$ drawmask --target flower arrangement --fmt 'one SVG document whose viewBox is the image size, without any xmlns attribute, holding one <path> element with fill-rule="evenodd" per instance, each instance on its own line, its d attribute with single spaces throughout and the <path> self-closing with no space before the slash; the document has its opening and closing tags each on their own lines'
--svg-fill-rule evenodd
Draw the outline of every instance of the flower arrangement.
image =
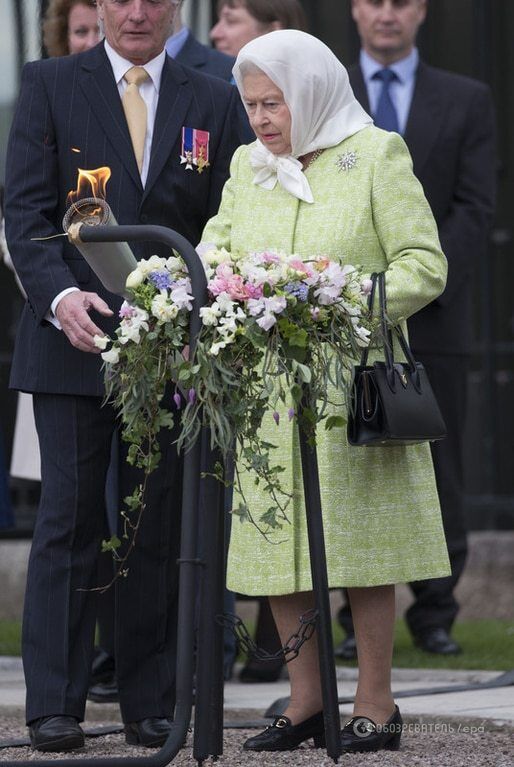
<svg viewBox="0 0 514 767">
<path fill-rule="evenodd" d="M 205 244 L 198 249 L 208 277 L 208 304 L 200 309 L 202 328 L 193 358 L 188 358 L 189 316 L 193 303 L 190 281 L 183 261 L 179 257 L 142 259 L 126 281 L 134 299 L 121 307 L 117 338 L 104 353 L 107 398 L 119 409 L 124 427 L 124 437 L 130 444 L 128 459 L 145 470 L 145 476 L 155 468 L 160 458 L 156 436 L 161 428 L 172 426 L 174 417 L 180 417 L 179 449 L 189 449 L 203 424 L 210 427 L 212 444 L 220 449 L 225 459 L 237 455 L 235 483 L 242 499 L 232 512 L 255 523 L 264 534 L 286 522 L 289 497 L 279 483 L 283 468 L 272 463 L 273 444 L 260 437 L 260 427 L 266 415 L 270 413 L 278 426 L 282 409 L 289 421 L 296 420 L 313 440 L 319 423 L 329 429 L 346 424 L 344 413 L 329 415 L 327 409 L 335 389 L 345 393 L 349 386 L 349 373 L 362 347 L 369 345 L 371 328 L 367 315 L 367 299 L 372 281 L 362 279 L 356 267 L 343 266 L 323 256 L 303 257 L 270 251 L 238 255 Z M 252 471 L 271 501 L 262 517 L 254 519 L 244 499 L 239 479 L 244 471 Z M 172 386 L 175 416 L 161 404 L 166 388 Z M 143 506 L 144 486 L 127 500 L 130 510 Z M 98 344 L 105 349 L 109 339 L 98 339 Z M 221 466 L 216 467 L 217 475 L 223 480 Z"/>
</svg>

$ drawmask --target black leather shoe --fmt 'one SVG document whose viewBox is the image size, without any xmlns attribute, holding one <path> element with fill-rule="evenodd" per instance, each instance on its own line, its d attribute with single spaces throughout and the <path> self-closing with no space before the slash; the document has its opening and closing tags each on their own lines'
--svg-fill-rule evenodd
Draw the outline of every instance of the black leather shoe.
<svg viewBox="0 0 514 767">
<path fill-rule="evenodd" d="M 76 719 L 72 716 L 58 715 L 39 718 L 30 723 L 29 728 L 30 739 L 32 748 L 44 752 L 55 752 L 72 750 L 84 747 L 84 734 Z"/>
<path fill-rule="evenodd" d="M 90 686 L 87 697 L 90 701 L 98 703 L 104 703 L 119 702 L 119 692 L 116 678 L 113 676 L 110 680 L 96 683 Z"/>
<path fill-rule="evenodd" d="M 157 748 L 162 746 L 168 738 L 173 720 L 170 718 L 149 717 L 136 722 L 125 724 L 125 730 L 126 742 L 131 745 L 139 745 L 150 748 Z"/>
<path fill-rule="evenodd" d="M 288 717 L 282 715 L 276 718 L 274 722 L 258 735 L 248 739 L 243 745 L 243 749 L 257 751 L 282 751 L 293 750 L 306 740 L 313 738 L 315 747 L 319 748 L 325 746 L 325 737 L 323 713 L 321 711 L 297 725 L 293 725 Z"/>
<path fill-rule="evenodd" d="M 425 652 L 434 654 L 447 655 L 455 655 L 461 653 L 462 649 L 459 644 L 452 639 L 446 629 L 440 627 L 428 630 L 414 636 L 414 644 Z"/>
<path fill-rule="evenodd" d="M 403 721 L 397 705 L 394 713 L 384 725 L 376 725 L 370 718 L 363 716 L 354 716 L 343 727 L 341 735 L 342 746 L 344 752 L 360 752 L 377 751 L 381 749 L 399 750 Z"/>
<path fill-rule="evenodd" d="M 357 657 L 357 653 L 355 635 L 353 634 L 349 634 L 334 650 L 334 654 L 336 658 L 347 660 L 355 660 Z"/>
</svg>

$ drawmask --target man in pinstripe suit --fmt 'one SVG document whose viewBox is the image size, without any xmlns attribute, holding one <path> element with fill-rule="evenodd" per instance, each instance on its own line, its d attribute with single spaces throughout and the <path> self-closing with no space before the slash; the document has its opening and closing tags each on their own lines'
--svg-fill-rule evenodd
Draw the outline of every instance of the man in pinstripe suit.
<svg viewBox="0 0 514 767">
<path fill-rule="evenodd" d="M 170 226 L 196 244 L 206 220 L 216 212 L 232 153 L 239 143 L 237 96 L 231 85 L 184 68 L 165 55 L 164 47 L 178 4 L 177 0 L 97 0 L 107 40 L 82 55 L 29 63 L 25 68 L 8 150 L 6 210 L 7 237 L 12 257 L 28 297 L 19 328 L 12 369 L 11 386 L 34 394 L 34 406 L 42 456 L 42 493 L 30 558 L 23 627 L 23 657 L 27 688 L 27 716 L 33 747 L 45 751 L 79 748 L 84 739 L 79 723 L 83 718 L 92 657 L 97 597 L 89 589 L 97 585 L 96 572 L 104 519 L 104 488 L 115 416 L 112 407 L 101 407 L 103 390 L 100 360 L 93 342 L 95 333 L 114 335 L 120 300 L 105 290 L 76 249 L 64 239 L 36 240 L 60 232 L 68 191 L 76 185 L 78 168 L 112 168 L 106 198 L 119 224 L 150 223 Z M 161 469 L 152 476 L 147 511 L 127 578 L 116 583 L 117 642 L 116 658 L 121 710 L 128 742 L 149 746 L 160 746 L 168 735 L 174 705 L 176 569 L 180 524 L 181 465 L 168 436 L 163 448 Z M 123 76 L 134 65 L 145 67 L 148 77 L 138 90 L 146 105 L 147 127 L 141 168 L 137 163 L 120 98 L 127 86 Z M 182 126 L 209 132 L 209 168 L 201 174 L 181 164 Z M 130 493 L 135 483 L 134 471 L 122 460 L 120 482 L 121 498 Z M 133 247 L 137 258 L 167 254 L 162 245 L 147 243 Z"/>
</svg>

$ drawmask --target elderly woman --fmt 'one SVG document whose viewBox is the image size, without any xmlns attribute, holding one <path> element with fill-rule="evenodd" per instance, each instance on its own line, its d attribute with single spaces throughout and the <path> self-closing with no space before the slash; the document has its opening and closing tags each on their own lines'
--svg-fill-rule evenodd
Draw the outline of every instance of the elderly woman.
<svg viewBox="0 0 514 767">
<path fill-rule="evenodd" d="M 436 226 L 402 138 L 376 128 L 353 96 L 346 70 L 323 43 L 301 31 L 274 31 L 247 44 L 237 58 L 233 73 L 258 141 L 236 151 L 218 215 L 208 223 L 202 240 L 233 251 L 279 250 L 304 256 L 323 255 L 340 262 L 361 266 L 365 273 L 385 271 L 390 320 L 400 323 L 443 292 L 447 266 L 439 244 Z M 353 716 L 369 718 L 366 737 L 354 734 L 352 719 L 342 731 L 345 750 L 398 749 L 402 719 L 393 699 L 390 685 L 395 609 L 394 583 L 448 575 L 449 564 L 428 444 L 364 449 L 349 446 L 341 430 L 319 431 L 317 445 L 330 587 L 348 587 L 354 620 L 359 662 L 359 677 Z M 294 496 L 288 510 L 291 526 L 268 536 L 276 543 L 272 546 L 252 524 L 234 525 L 229 554 L 228 587 L 245 594 L 268 595 L 278 631 L 284 643 L 297 627 L 299 615 L 313 607 L 313 601 L 297 427 L 287 428 L 287 404 L 278 430 L 271 416 L 263 426 L 264 438 L 277 445 L 276 461 L 288 469 L 283 480 Z M 287 750 L 312 737 L 318 746 L 323 742 L 322 701 L 316 639 L 303 646 L 298 658 L 288 665 L 291 687 L 291 699 L 285 714 L 260 734 L 246 741 L 244 748 L 254 750 Z M 267 508 L 266 498 L 248 477 L 243 490 L 255 519 Z"/>
<path fill-rule="evenodd" d="M 50 0 L 43 24 L 43 41 L 49 56 L 60 56 L 82 52 L 87 50 L 99 42 L 100 34 L 95 0 Z"/>
<path fill-rule="evenodd" d="M 307 30 L 307 21 L 299 0 L 218 0 L 217 10 L 219 19 L 216 25 L 212 29 L 210 35 L 215 46 L 219 51 L 235 57 L 244 45 L 255 38 L 275 30 L 284 29 Z"/>
</svg>

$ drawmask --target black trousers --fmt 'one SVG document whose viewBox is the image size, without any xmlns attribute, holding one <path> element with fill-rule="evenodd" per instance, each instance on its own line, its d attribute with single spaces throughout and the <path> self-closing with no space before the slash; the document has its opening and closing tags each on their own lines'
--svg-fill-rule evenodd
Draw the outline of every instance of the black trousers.
<svg viewBox="0 0 514 767">
<path fill-rule="evenodd" d="M 409 584 L 415 598 L 405 615 L 411 633 L 418 634 L 433 628 L 443 627 L 449 632 L 460 608 L 453 592 L 464 569 L 467 555 L 466 523 L 463 505 L 463 475 L 462 454 L 467 400 L 466 393 L 467 389 L 468 357 L 453 355 L 430 355 L 417 352 L 413 348 L 414 356 L 424 365 L 447 426 L 447 438 L 431 445 L 432 455 L 452 573 L 449 577 L 416 581 Z M 353 633 L 353 624 L 347 597 L 338 615 L 339 622 L 348 633 Z"/>
<path fill-rule="evenodd" d="M 88 590 L 98 585 L 98 564 L 100 555 L 100 542 L 104 535 L 106 474 L 109 465 L 112 435 L 116 426 L 115 411 L 95 397 L 37 394 L 33 400 L 42 460 L 42 488 L 29 564 L 23 627 L 23 658 L 27 689 L 27 722 L 42 716 L 64 714 L 83 719 L 90 673 L 99 594 Z M 115 649 L 121 713 L 124 721 L 136 721 L 146 717 L 172 715 L 174 704 L 176 637 L 176 610 L 178 591 L 176 560 L 180 545 L 180 515 L 182 491 L 182 464 L 173 445 L 174 434 L 165 430 L 161 436 L 161 466 L 150 478 L 145 511 L 136 546 L 129 559 L 127 577 L 118 579 L 115 586 Z M 127 464 L 122 455 L 119 472 L 121 498 L 131 494 L 141 474 Z"/>
</svg>

